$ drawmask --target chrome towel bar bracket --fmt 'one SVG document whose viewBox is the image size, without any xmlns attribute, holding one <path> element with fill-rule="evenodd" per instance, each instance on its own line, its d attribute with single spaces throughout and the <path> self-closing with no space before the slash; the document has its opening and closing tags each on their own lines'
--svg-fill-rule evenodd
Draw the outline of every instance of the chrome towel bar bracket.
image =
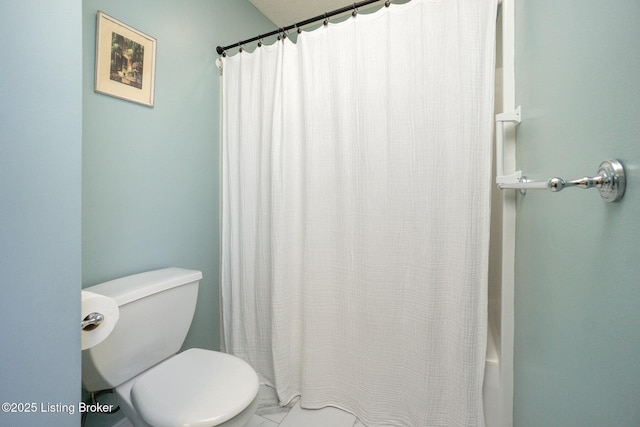
<svg viewBox="0 0 640 427">
<path fill-rule="evenodd" d="M 551 178 L 546 181 L 529 181 L 525 177 L 519 178 L 518 182 L 505 183 L 501 182 L 496 183 L 499 189 L 518 189 L 523 193 L 530 189 L 546 189 L 553 192 L 557 192 L 569 187 L 576 187 L 585 189 L 592 188 L 597 188 L 603 200 L 607 202 L 616 202 L 622 199 L 625 192 L 626 184 L 625 172 L 622 163 L 618 160 L 609 160 L 601 162 L 596 176 L 583 178 L 569 181 L 557 177 Z"/>
</svg>

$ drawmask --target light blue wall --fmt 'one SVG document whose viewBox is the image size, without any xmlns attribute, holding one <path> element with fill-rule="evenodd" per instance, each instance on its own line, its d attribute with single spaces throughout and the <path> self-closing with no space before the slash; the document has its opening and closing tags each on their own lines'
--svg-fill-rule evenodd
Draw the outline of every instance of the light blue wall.
<svg viewBox="0 0 640 427">
<path fill-rule="evenodd" d="M 83 5 L 83 190 L 82 261 L 84 286 L 143 271 L 170 266 L 203 270 L 197 310 L 185 347 L 219 348 L 219 102 L 219 71 L 215 64 L 215 47 L 274 28 L 272 24 L 246 0 L 188 0 L 184 1 L 156 0 L 84 0 Z M 94 92 L 95 21 L 97 9 L 157 39 L 155 106 L 150 108 Z"/>
<path fill-rule="evenodd" d="M 0 0 L 0 39 L 2 43 L 0 90 L 0 324 L 0 402 L 35 403 L 35 413 L 0 413 L 0 426 L 79 426 L 78 402 L 80 398 L 80 295 L 81 129 L 82 111 L 81 78 L 81 0 L 61 0 L 54 2 L 31 0 L 12 1 Z M 53 412 L 49 404 L 59 404 L 63 412 Z"/>
<path fill-rule="evenodd" d="M 640 3 L 635 0 L 604 2 L 593 0 L 568 0 L 564 1 L 516 0 L 516 71 L 517 103 L 523 107 L 523 120 L 518 129 L 518 167 L 532 178 L 539 179 L 557 176 L 571 179 L 594 174 L 600 161 L 610 158 L 620 158 L 628 171 L 628 188 L 623 202 L 615 204 L 604 204 L 595 190 L 568 189 L 558 194 L 531 191 L 517 201 L 517 230 L 515 356 L 515 427 L 560 426 L 564 427 L 639 426 L 640 366 L 640 69 Z"/>
</svg>

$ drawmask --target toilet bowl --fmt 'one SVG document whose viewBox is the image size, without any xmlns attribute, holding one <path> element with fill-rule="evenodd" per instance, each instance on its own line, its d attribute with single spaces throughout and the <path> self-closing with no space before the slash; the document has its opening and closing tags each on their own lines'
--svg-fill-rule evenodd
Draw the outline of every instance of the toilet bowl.
<svg viewBox="0 0 640 427">
<path fill-rule="evenodd" d="M 90 287 L 84 290 L 107 296 L 115 300 L 120 310 L 120 318 L 113 331 L 104 341 L 82 353 L 83 364 L 82 369 L 83 384 L 88 391 L 114 390 L 118 403 L 129 420 L 135 427 L 174 427 L 179 426 L 202 427 L 242 427 L 251 419 L 257 407 L 259 382 L 257 375 L 249 364 L 237 357 L 216 351 L 194 348 L 178 353 L 190 326 L 194 311 L 199 281 L 203 276 L 199 271 L 170 268 L 126 277 Z"/>
</svg>

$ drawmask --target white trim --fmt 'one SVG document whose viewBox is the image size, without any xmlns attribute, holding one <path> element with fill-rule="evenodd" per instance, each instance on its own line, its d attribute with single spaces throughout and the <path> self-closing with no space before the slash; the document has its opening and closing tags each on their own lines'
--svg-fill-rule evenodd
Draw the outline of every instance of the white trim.
<svg viewBox="0 0 640 427">
<path fill-rule="evenodd" d="M 514 302 L 516 215 L 516 191 L 504 191 L 503 196 L 502 229 L 502 267 L 500 363 L 500 374 L 501 406 L 502 421 L 500 427 L 513 427 L 514 365 Z M 503 76 L 502 101 L 503 111 L 512 111 L 516 109 L 515 101 L 515 0 L 502 0 L 502 58 Z M 507 121 L 502 123 L 504 131 L 503 152 L 504 170 L 516 170 L 516 159 L 515 142 L 516 136 L 515 127 L 517 123 Z"/>
</svg>

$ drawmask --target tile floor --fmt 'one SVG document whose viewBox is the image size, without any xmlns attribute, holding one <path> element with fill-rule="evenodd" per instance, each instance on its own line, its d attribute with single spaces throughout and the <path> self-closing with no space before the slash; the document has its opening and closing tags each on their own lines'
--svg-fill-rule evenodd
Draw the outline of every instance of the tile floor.
<svg viewBox="0 0 640 427">
<path fill-rule="evenodd" d="M 267 386 L 261 386 L 259 398 L 260 398 L 259 405 L 254 416 L 246 427 L 325 427 L 329 426 L 336 427 L 365 427 L 354 415 L 332 407 L 328 407 L 318 410 L 312 410 L 302 409 L 297 401 L 293 403 L 292 408 L 278 406 L 278 400 L 274 389 Z"/>
<path fill-rule="evenodd" d="M 318 410 L 310 410 L 302 409 L 297 401 L 292 407 L 279 407 L 275 390 L 267 386 L 260 386 L 259 405 L 255 415 L 245 427 L 325 427 L 329 426 L 334 427 L 366 427 L 353 415 L 333 407 L 329 407 Z M 125 419 L 112 427 L 134 427 L 127 419 Z"/>
</svg>

